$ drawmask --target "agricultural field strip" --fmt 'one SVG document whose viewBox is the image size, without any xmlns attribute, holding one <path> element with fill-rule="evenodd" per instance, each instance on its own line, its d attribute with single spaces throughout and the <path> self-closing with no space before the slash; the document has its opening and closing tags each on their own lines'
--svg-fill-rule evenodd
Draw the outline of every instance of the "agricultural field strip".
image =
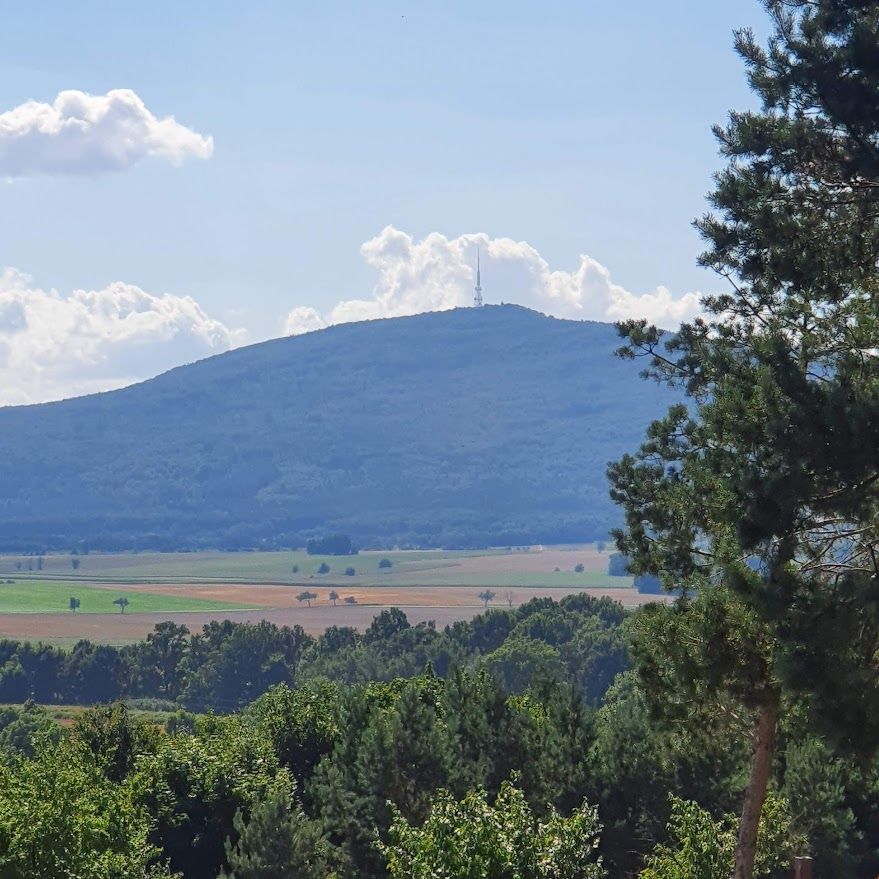
<svg viewBox="0 0 879 879">
<path fill-rule="evenodd" d="M 73 584 L 51 580 L 32 580 L 13 583 L 0 583 L 0 614 L 52 614 L 70 612 L 69 600 L 73 597 L 79 599 L 78 614 L 109 614 L 120 613 L 121 609 L 114 601 L 124 593 L 124 586 L 115 589 L 110 586 L 83 583 Z M 129 593 L 127 608 L 133 613 L 217 612 L 246 611 L 258 609 L 253 605 L 229 602 L 211 598 L 207 599 L 183 595 L 170 595 L 139 590 L 136 594 Z"/>
</svg>

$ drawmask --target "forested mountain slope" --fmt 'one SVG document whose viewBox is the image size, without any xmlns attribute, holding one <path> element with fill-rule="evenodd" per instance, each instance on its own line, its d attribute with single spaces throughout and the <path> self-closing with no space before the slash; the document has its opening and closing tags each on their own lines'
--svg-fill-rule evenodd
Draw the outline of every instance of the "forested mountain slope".
<svg viewBox="0 0 879 879">
<path fill-rule="evenodd" d="M 336 326 L 320 332 L 253 345 L 183 367 L 123 390 L 55 403 L 0 409 L 0 544 L 8 548 L 67 548 L 81 543 L 100 548 L 301 546 L 309 536 L 339 530 L 365 545 L 472 545 L 579 541 L 603 537 L 618 515 L 607 496 L 606 462 L 637 445 L 648 421 L 666 409 L 668 393 L 638 377 L 638 366 L 614 358 L 618 338 L 612 325 L 552 319 L 519 307 L 498 306 Z"/>
</svg>

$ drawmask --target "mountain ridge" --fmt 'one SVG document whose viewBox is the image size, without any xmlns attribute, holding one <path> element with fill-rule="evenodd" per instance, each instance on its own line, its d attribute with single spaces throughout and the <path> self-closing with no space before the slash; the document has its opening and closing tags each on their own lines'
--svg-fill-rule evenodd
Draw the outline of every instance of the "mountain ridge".
<svg viewBox="0 0 879 879">
<path fill-rule="evenodd" d="M 633 365 L 613 357 L 618 338 L 612 325 L 554 319 L 518 306 L 490 306 L 339 325 L 299 336 L 261 342 L 175 368 L 146 381 L 117 390 L 48 403 L 0 409 L 0 544 L 4 548 L 239 548 L 301 545 L 311 536 L 340 530 L 365 545 L 473 545 L 565 542 L 602 538 L 618 517 L 607 496 L 604 472 L 607 462 L 638 443 L 649 420 L 662 414 L 671 398 L 667 391 L 640 379 Z"/>
</svg>

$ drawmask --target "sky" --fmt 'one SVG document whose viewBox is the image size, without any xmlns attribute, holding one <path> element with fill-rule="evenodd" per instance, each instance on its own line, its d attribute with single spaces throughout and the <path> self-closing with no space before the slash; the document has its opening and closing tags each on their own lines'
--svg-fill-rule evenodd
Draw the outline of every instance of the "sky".
<svg viewBox="0 0 879 879">
<path fill-rule="evenodd" d="M 559 317 L 604 320 L 643 316 L 669 327 L 697 313 L 700 293 L 722 288 L 722 282 L 696 265 L 701 243 L 690 222 L 704 211 L 712 174 L 721 164 L 710 128 L 730 111 L 754 105 L 731 36 L 737 26 L 766 30 L 765 13 L 753 0 L 590 2 L 341 2 L 164 2 L 111 4 L 83 0 L 75 4 L 10 4 L 4 10 L 4 48 L 0 70 L 0 405 L 32 403 L 118 387 L 231 347 L 350 320 L 393 316 L 470 304 L 477 246 L 481 252 L 485 302 L 516 302 Z"/>
</svg>

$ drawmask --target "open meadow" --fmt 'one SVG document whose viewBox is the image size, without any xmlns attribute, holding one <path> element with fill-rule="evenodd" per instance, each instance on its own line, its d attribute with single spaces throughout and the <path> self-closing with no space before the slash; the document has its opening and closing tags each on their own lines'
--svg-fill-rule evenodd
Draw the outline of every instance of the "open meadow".
<svg viewBox="0 0 879 879">
<path fill-rule="evenodd" d="M 412 622 L 433 621 L 439 626 L 471 617 L 487 606 L 479 593 L 494 592 L 488 607 L 513 607 L 539 596 L 559 597 L 581 591 L 597 595 L 610 594 L 629 606 L 645 600 L 632 588 L 631 578 L 607 575 L 608 553 L 591 545 L 472 551 L 418 551 L 364 552 L 346 557 L 309 555 L 304 552 L 221 552 L 54 555 L 37 556 L 9 555 L 0 557 L 0 637 L 70 643 L 80 638 L 120 644 L 142 638 L 160 621 L 170 619 L 196 629 L 214 619 L 269 620 L 280 625 L 298 625 L 315 634 L 334 624 L 364 629 L 382 608 L 401 606 Z M 78 611 L 70 611 L 70 598 L 79 599 Z M 308 601 L 299 599 L 305 591 L 316 596 Z M 117 599 L 128 599 L 122 613 Z"/>
</svg>

